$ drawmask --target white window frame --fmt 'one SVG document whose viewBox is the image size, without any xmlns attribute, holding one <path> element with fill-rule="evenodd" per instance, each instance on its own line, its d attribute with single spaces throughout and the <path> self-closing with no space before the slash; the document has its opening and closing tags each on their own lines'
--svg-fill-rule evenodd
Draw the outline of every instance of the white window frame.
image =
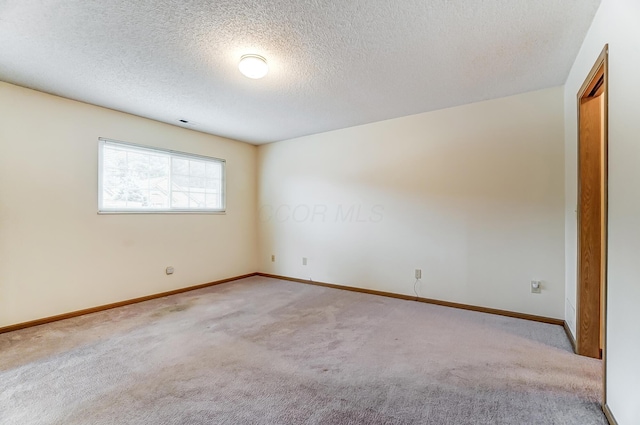
<svg viewBox="0 0 640 425">
<path fill-rule="evenodd" d="M 137 144 L 99 137 L 98 142 L 98 214 L 226 214 L 226 160 L 214 157 L 195 154 Z M 105 145 L 115 145 L 168 155 L 172 158 L 181 158 L 193 160 L 203 160 L 221 163 L 221 207 L 216 209 L 210 208 L 173 208 L 170 206 L 167 208 L 123 208 L 119 207 L 115 208 L 105 208 L 103 205 L 103 149 Z M 169 166 L 169 203 L 171 203 L 171 170 L 172 164 L 170 161 Z"/>
</svg>

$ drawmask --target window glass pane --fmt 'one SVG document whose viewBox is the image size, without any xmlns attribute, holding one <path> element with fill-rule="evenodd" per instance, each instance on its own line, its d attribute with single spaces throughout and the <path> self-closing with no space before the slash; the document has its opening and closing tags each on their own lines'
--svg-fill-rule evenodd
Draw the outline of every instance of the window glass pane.
<svg viewBox="0 0 640 425">
<path fill-rule="evenodd" d="M 150 185 L 149 177 L 146 169 L 145 171 L 140 170 L 137 174 L 136 172 L 135 178 L 136 184 L 139 189 L 149 189 L 149 183 Z"/>
<path fill-rule="evenodd" d="M 168 194 L 169 188 L 169 176 L 165 176 L 163 177 L 152 178 L 150 181 L 150 189 L 160 191 L 166 194 Z"/>
<path fill-rule="evenodd" d="M 202 192 L 204 191 L 205 185 L 206 180 L 204 178 L 196 177 L 191 177 L 189 180 L 189 186 L 191 190 Z"/>
<path fill-rule="evenodd" d="M 168 177 L 169 167 L 169 156 L 164 156 L 150 155 L 149 169 L 149 173 L 150 177 Z"/>
<path fill-rule="evenodd" d="M 171 200 L 173 209 L 174 208 L 188 208 L 189 206 L 189 199 L 188 192 L 181 192 L 173 191 Z"/>
<path fill-rule="evenodd" d="M 126 165 L 126 152 L 120 149 L 112 148 L 106 148 L 103 152 L 103 164 L 104 168 L 120 168 L 122 163 Z"/>
<path fill-rule="evenodd" d="M 103 189 L 103 206 L 110 208 L 118 208 L 118 207 L 122 208 L 126 207 L 126 202 L 122 200 L 118 199 L 114 196 L 113 190 L 107 189 Z"/>
<path fill-rule="evenodd" d="M 195 193 L 191 192 L 190 195 L 190 207 L 192 208 L 196 208 L 201 209 L 205 208 L 205 197 L 204 193 Z"/>
<path fill-rule="evenodd" d="M 168 191 L 155 189 L 150 190 L 149 202 L 149 206 L 154 209 L 165 208 L 169 208 L 169 202 Z"/>
<path fill-rule="evenodd" d="M 172 158 L 172 172 L 173 174 L 182 175 L 189 175 L 189 162 L 187 159 L 179 158 L 174 158 L 176 157 Z"/>
<path fill-rule="evenodd" d="M 128 167 L 136 171 L 145 170 L 148 168 L 149 154 L 144 154 L 140 153 L 133 151 L 135 152 L 128 152 L 127 157 Z"/>
<path fill-rule="evenodd" d="M 207 194 L 206 197 L 206 207 L 209 208 L 219 208 L 220 206 L 220 199 L 218 195 L 211 194 Z"/>
<path fill-rule="evenodd" d="M 205 175 L 205 163 L 201 161 L 197 161 L 191 160 L 190 163 L 190 174 L 191 176 L 204 177 Z"/>
<path fill-rule="evenodd" d="M 220 192 L 221 181 L 217 180 L 207 180 L 205 186 L 207 194 L 208 193 Z"/>
<path fill-rule="evenodd" d="M 189 177 L 187 176 L 174 174 L 173 176 L 172 174 L 172 189 L 175 190 L 188 190 L 189 184 Z"/>
<path fill-rule="evenodd" d="M 219 163 L 207 163 L 206 166 L 206 173 L 205 173 L 207 178 L 220 178 L 221 174 L 221 164 Z"/>
<path fill-rule="evenodd" d="M 177 154 L 167 151 L 108 141 L 100 139 L 100 165 L 99 210 L 116 212 L 139 211 L 207 210 L 216 211 L 224 211 L 223 195 L 224 161 L 218 159 Z"/>
</svg>

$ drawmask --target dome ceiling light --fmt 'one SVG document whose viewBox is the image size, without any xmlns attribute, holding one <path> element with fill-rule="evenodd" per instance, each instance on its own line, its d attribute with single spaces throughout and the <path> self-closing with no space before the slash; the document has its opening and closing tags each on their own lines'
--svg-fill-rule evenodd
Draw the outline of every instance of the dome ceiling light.
<svg viewBox="0 0 640 425">
<path fill-rule="evenodd" d="M 268 72 L 268 66 L 265 58 L 261 56 L 253 54 L 249 54 L 247 55 L 243 55 L 239 63 L 239 69 L 242 74 L 249 78 L 254 79 L 259 79 L 264 77 Z"/>
</svg>

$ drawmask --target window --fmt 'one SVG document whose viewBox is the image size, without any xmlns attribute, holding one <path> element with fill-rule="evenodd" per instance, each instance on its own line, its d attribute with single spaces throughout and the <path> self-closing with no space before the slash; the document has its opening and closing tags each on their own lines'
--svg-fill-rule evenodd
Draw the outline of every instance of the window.
<svg viewBox="0 0 640 425">
<path fill-rule="evenodd" d="M 113 141 L 100 138 L 99 143 L 99 181 L 98 194 L 99 212 L 107 213 L 112 212 L 225 212 L 225 160 Z"/>
</svg>

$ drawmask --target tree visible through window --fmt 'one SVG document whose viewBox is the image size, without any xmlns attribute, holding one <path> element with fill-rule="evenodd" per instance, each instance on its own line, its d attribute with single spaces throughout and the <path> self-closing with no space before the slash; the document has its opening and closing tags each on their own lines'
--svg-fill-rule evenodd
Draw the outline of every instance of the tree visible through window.
<svg viewBox="0 0 640 425">
<path fill-rule="evenodd" d="M 225 160 L 159 149 L 100 139 L 99 144 L 100 155 L 99 170 L 99 212 L 224 212 L 225 208 L 224 184 Z"/>
</svg>

